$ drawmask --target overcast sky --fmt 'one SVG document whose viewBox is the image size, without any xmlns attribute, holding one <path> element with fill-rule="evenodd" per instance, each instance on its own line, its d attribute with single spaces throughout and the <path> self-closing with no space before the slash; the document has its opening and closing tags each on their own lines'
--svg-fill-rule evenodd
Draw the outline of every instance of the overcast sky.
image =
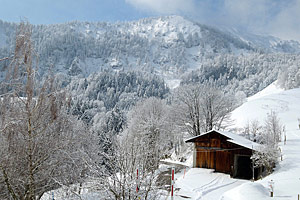
<svg viewBox="0 0 300 200">
<path fill-rule="evenodd" d="M 60 23 L 77 20 L 82 21 L 107 21 L 111 22 L 120 21 L 129 21 L 147 17 L 174 14 L 185 16 L 206 24 L 219 25 L 239 28 L 256 33 L 271 34 L 286 39 L 296 39 L 300 42 L 300 0 L 0 0 L 0 19 L 11 22 L 18 22 L 23 18 L 27 18 L 32 24 L 45 24 Z"/>
</svg>

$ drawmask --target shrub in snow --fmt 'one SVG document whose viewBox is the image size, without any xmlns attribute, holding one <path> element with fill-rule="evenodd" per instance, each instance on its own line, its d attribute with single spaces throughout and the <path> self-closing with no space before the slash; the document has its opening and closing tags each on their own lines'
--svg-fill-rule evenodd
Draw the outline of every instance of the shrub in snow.
<svg viewBox="0 0 300 200">
<path fill-rule="evenodd" d="M 275 146 L 263 145 L 261 148 L 254 152 L 251 158 L 254 162 L 254 166 L 257 167 L 265 167 L 267 173 L 270 174 L 272 171 L 275 165 L 278 160 L 278 158 L 280 155 L 278 146 L 276 144 Z"/>
<path fill-rule="evenodd" d="M 265 125 L 262 129 L 263 131 L 260 138 L 258 142 L 262 143 L 262 147 L 256 151 L 254 153 L 252 157 L 254 161 L 255 167 L 260 167 L 264 166 L 266 168 L 267 172 L 267 173 L 271 173 L 277 161 L 280 156 L 280 150 L 279 152 L 278 142 L 280 142 L 283 129 L 283 128 L 277 115 L 275 112 L 271 111 L 267 116 L 265 123 Z"/>
</svg>

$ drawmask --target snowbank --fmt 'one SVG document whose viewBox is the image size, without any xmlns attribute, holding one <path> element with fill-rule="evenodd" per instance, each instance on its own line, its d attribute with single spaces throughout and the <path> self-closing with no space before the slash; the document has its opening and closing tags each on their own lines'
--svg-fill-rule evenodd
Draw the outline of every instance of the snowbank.
<svg viewBox="0 0 300 200">
<path fill-rule="evenodd" d="M 224 193 L 220 199 L 221 200 L 264 200 L 269 198 L 269 193 L 268 189 L 263 186 L 262 184 L 253 182 L 255 183 L 246 183 L 240 186 L 239 186 L 232 190 L 230 190 Z"/>
<path fill-rule="evenodd" d="M 193 168 L 184 173 L 180 173 L 175 175 L 175 198 L 173 199 L 179 200 L 183 200 L 187 198 L 194 200 L 200 199 L 203 200 L 216 200 L 220 198 L 223 193 L 244 183 L 249 181 L 245 180 L 233 179 L 227 174 L 219 173 L 215 173 L 213 169 Z"/>
</svg>

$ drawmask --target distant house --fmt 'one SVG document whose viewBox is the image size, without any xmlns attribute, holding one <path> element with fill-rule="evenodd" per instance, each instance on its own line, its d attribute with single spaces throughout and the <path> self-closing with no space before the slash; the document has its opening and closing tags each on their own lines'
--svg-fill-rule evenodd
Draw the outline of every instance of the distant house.
<svg viewBox="0 0 300 200">
<path fill-rule="evenodd" d="M 253 153 L 253 151 L 257 151 L 260 144 L 250 141 L 243 137 L 233 133 L 214 130 L 205 133 L 186 140 L 186 142 L 190 142 L 194 143 L 194 152 L 193 167 L 215 169 L 216 172 L 220 172 L 230 174 L 233 178 L 252 179 L 253 175 L 253 166 L 252 161 L 250 158 Z M 262 174 L 263 170 L 262 168 L 255 168 L 254 173 L 255 180 Z"/>
</svg>

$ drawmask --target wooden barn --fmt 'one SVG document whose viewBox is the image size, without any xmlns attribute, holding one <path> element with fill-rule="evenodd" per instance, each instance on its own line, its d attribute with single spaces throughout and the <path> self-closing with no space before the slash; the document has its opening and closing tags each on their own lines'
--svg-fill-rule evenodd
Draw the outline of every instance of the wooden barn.
<svg viewBox="0 0 300 200">
<path fill-rule="evenodd" d="M 228 132 L 212 130 L 205 133 L 187 140 L 185 141 L 194 143 L 194 154 L 193 167 L 206 168 L 213 169 L 217 172 L 220 172 L 230 174 L 233 178 L 252 179 L 253 175 L 253 166 L 252 161 L 250 158 L 254 151 L 256 151 L 260 145 L 245 138 L 236 134 Z M 254 173 L 255 180 L 259 177 L 264 170 L 261 168 L 255 168 Z"/>
</svg>

